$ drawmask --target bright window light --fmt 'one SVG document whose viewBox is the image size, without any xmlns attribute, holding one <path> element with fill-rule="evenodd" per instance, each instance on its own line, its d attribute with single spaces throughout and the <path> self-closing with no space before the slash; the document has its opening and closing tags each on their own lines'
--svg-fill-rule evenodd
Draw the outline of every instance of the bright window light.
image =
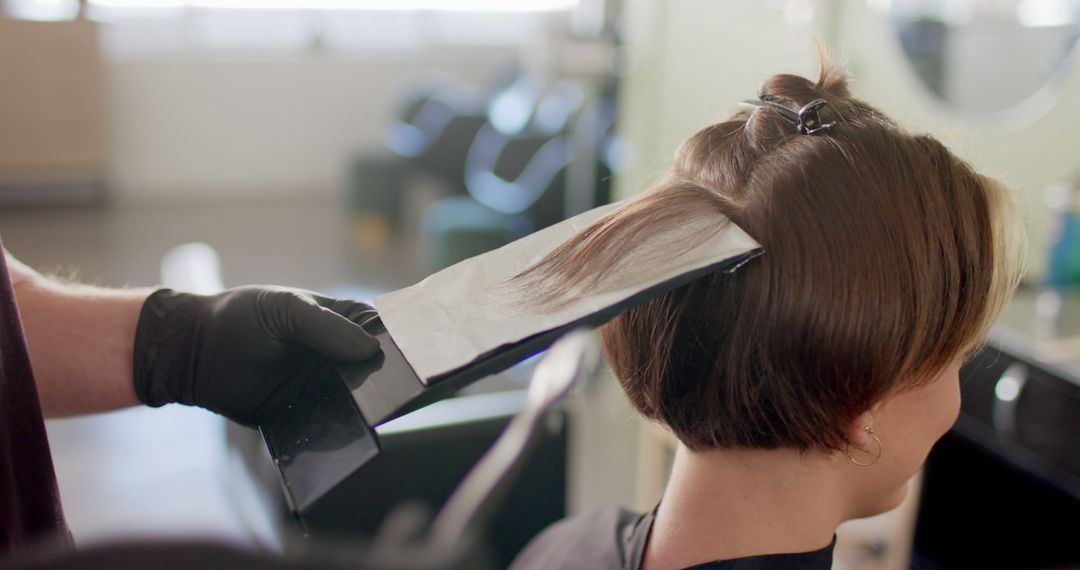
<svg viewBox="0 0 1080 570">
<path fill-rule="evenodd" d="M 9 15 L 17 19 L 40 20 L 65 20 L 72 19 L 78 12 L 79 6 L 77 0 L 24 0 L 20 2 L 10 2 L 6 4 L 0 0 L 0 8 L 6 8 Z"/>
<path fill-rule="evenodd" d="M 184 0 L 89 0 L 89 5 L 97 7 L 110 8 L 141 9 L 164 9 L 181 8 L 185 6 Z"/>
<path fill-rule="evenodd" d="M 1072 0 L 1023 0 L 1017 7 L 1017 18 L 1022 25 L 1028 27 L 1057 27 L 1073 25 L 1076 21 L 1078 4 Z"/>
<path fill-rule="evenodd" d="M 438 11 L 509 12 L 536 12 L 564 10 L 574 8 L 580 0 L 370 0 L 89 0 L 89 5 L 104 8 L 146 9 L 207 8 L 265 10 L 362 10 L 407 11 L 423 10 Z"/>
</svg>

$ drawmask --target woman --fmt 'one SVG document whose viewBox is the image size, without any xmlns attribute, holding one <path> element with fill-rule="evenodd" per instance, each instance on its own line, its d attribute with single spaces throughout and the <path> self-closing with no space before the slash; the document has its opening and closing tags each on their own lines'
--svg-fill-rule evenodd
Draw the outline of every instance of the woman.
<svg viewBox="0 0 1080 570">
<path fill-rule="evenodd" d="M 959 411 L 958 371 L 965 357 L 977 348 L 1019 280 L 1022 239 L 1004 186 L 976 172 L 929 135 L 908 133 L 875 108 L 850 96 L 843 71 L 824 62 L 818 83 L 790 74 L 769 78 L 748 107 L 690 137 L 677 151 L 671 177 L 632 203 L 602 218 L 522 276 L 543 288 L 542 302 L 550 302 L 603 278 L 626 251 L 647 243 L 649 235 L 706 211 L 729 218 L 764 246 L 765 254 L 733 272 L 711 274 L 617 317 L 600 331 L 610 363 L 635 409 L 671 431 L 680 441 L 669 484 L 657 509 L 643 515 L 612 509 L 558 523 L 536 538 L 515 561 L 515 568 L 829 568 L 836 527 L 845 520 L 878 514 L 898 506 L 933 444 L 952 426 Z"/>
</svg>

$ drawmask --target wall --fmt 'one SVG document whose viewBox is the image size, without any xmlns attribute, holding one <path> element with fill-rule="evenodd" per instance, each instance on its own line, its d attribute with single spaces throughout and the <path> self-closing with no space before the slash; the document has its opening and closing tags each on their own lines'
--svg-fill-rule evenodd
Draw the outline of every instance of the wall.
<svg viewBox="0 0 1080 570">
<path fill-rule="evenodd" d="M 628 69 L 619 120 L 620 127 L 633 147 L 634 161 L 629 170 L 617 181 L 618 191 L 623 196 L 634 194 L 667 172 L 678 144 L 696 131 L 729 115 L 743 99 L 755 99 L 758 85 L 771 74 L 782 72 L 814 75 L 817 70 L 817 56 L 813 41 L 824 34 L 824 22 L 807 20 L 805 14 L 788 10 L 791 4 L 820 4 L 816 2 L 715 2 L 707 0 L 681 0 L 670 2 L 630 0 L 627 20 L 628 36 Z"/>
<path fill-rule="evenodd" d="M 508 47 L 478 48 L 455 47 L 421 52 L 376 53 L 368 57 L 336 57 L 318 52 L 222 59 L 195 56 L 165 57 L 142 61 L 110 61 L 107 67 L 111 189 L 119 202 L 135 202 L 185 200 L 190 198 L 229 199 L 258 196 L 331 195 L 341 188 L 347 160 L 360 151 L 380 149 L 384 130 L 397 106 L 400 92 L 425 70 L 439 69 L 481 84 L 516 52 Z"/>
</svg>

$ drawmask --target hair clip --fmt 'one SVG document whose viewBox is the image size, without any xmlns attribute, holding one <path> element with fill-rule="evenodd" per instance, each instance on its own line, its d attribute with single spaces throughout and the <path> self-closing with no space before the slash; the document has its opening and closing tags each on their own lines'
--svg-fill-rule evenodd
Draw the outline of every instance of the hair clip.
<svg viewBox="0 0 1080 570">
<path fill-rule="evenodd" d="M 830 130 L 836 124 L 835 122 L 823 123 L 819 114 L 820 109 L 828 103 L 825 99 L 817 99 L 805 105 L 797 112 L 783 105 L 772 101 L 758 100 L 747 100 L 742 103 L 760 107 L 768 107 L 777 111 L 794 125 L 799 134 L 813 134 Z"/>
</svg>

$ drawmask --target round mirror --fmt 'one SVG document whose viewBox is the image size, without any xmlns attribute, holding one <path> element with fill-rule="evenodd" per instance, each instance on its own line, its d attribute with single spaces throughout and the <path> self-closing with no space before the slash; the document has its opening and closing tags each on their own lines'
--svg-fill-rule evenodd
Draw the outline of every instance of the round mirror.
<svg viewBox="0 0 1080 570">
<path fill-rule="evenodd" d="M 983 112 L 1000 111 L 1014 106 L 1061 77 L 1072 59 L 1080 28 L 1080 0 L 870 0 L 886 13 L 915 73 L 930 91 L 949 106 L 965 112 Z"/>
</svg>

